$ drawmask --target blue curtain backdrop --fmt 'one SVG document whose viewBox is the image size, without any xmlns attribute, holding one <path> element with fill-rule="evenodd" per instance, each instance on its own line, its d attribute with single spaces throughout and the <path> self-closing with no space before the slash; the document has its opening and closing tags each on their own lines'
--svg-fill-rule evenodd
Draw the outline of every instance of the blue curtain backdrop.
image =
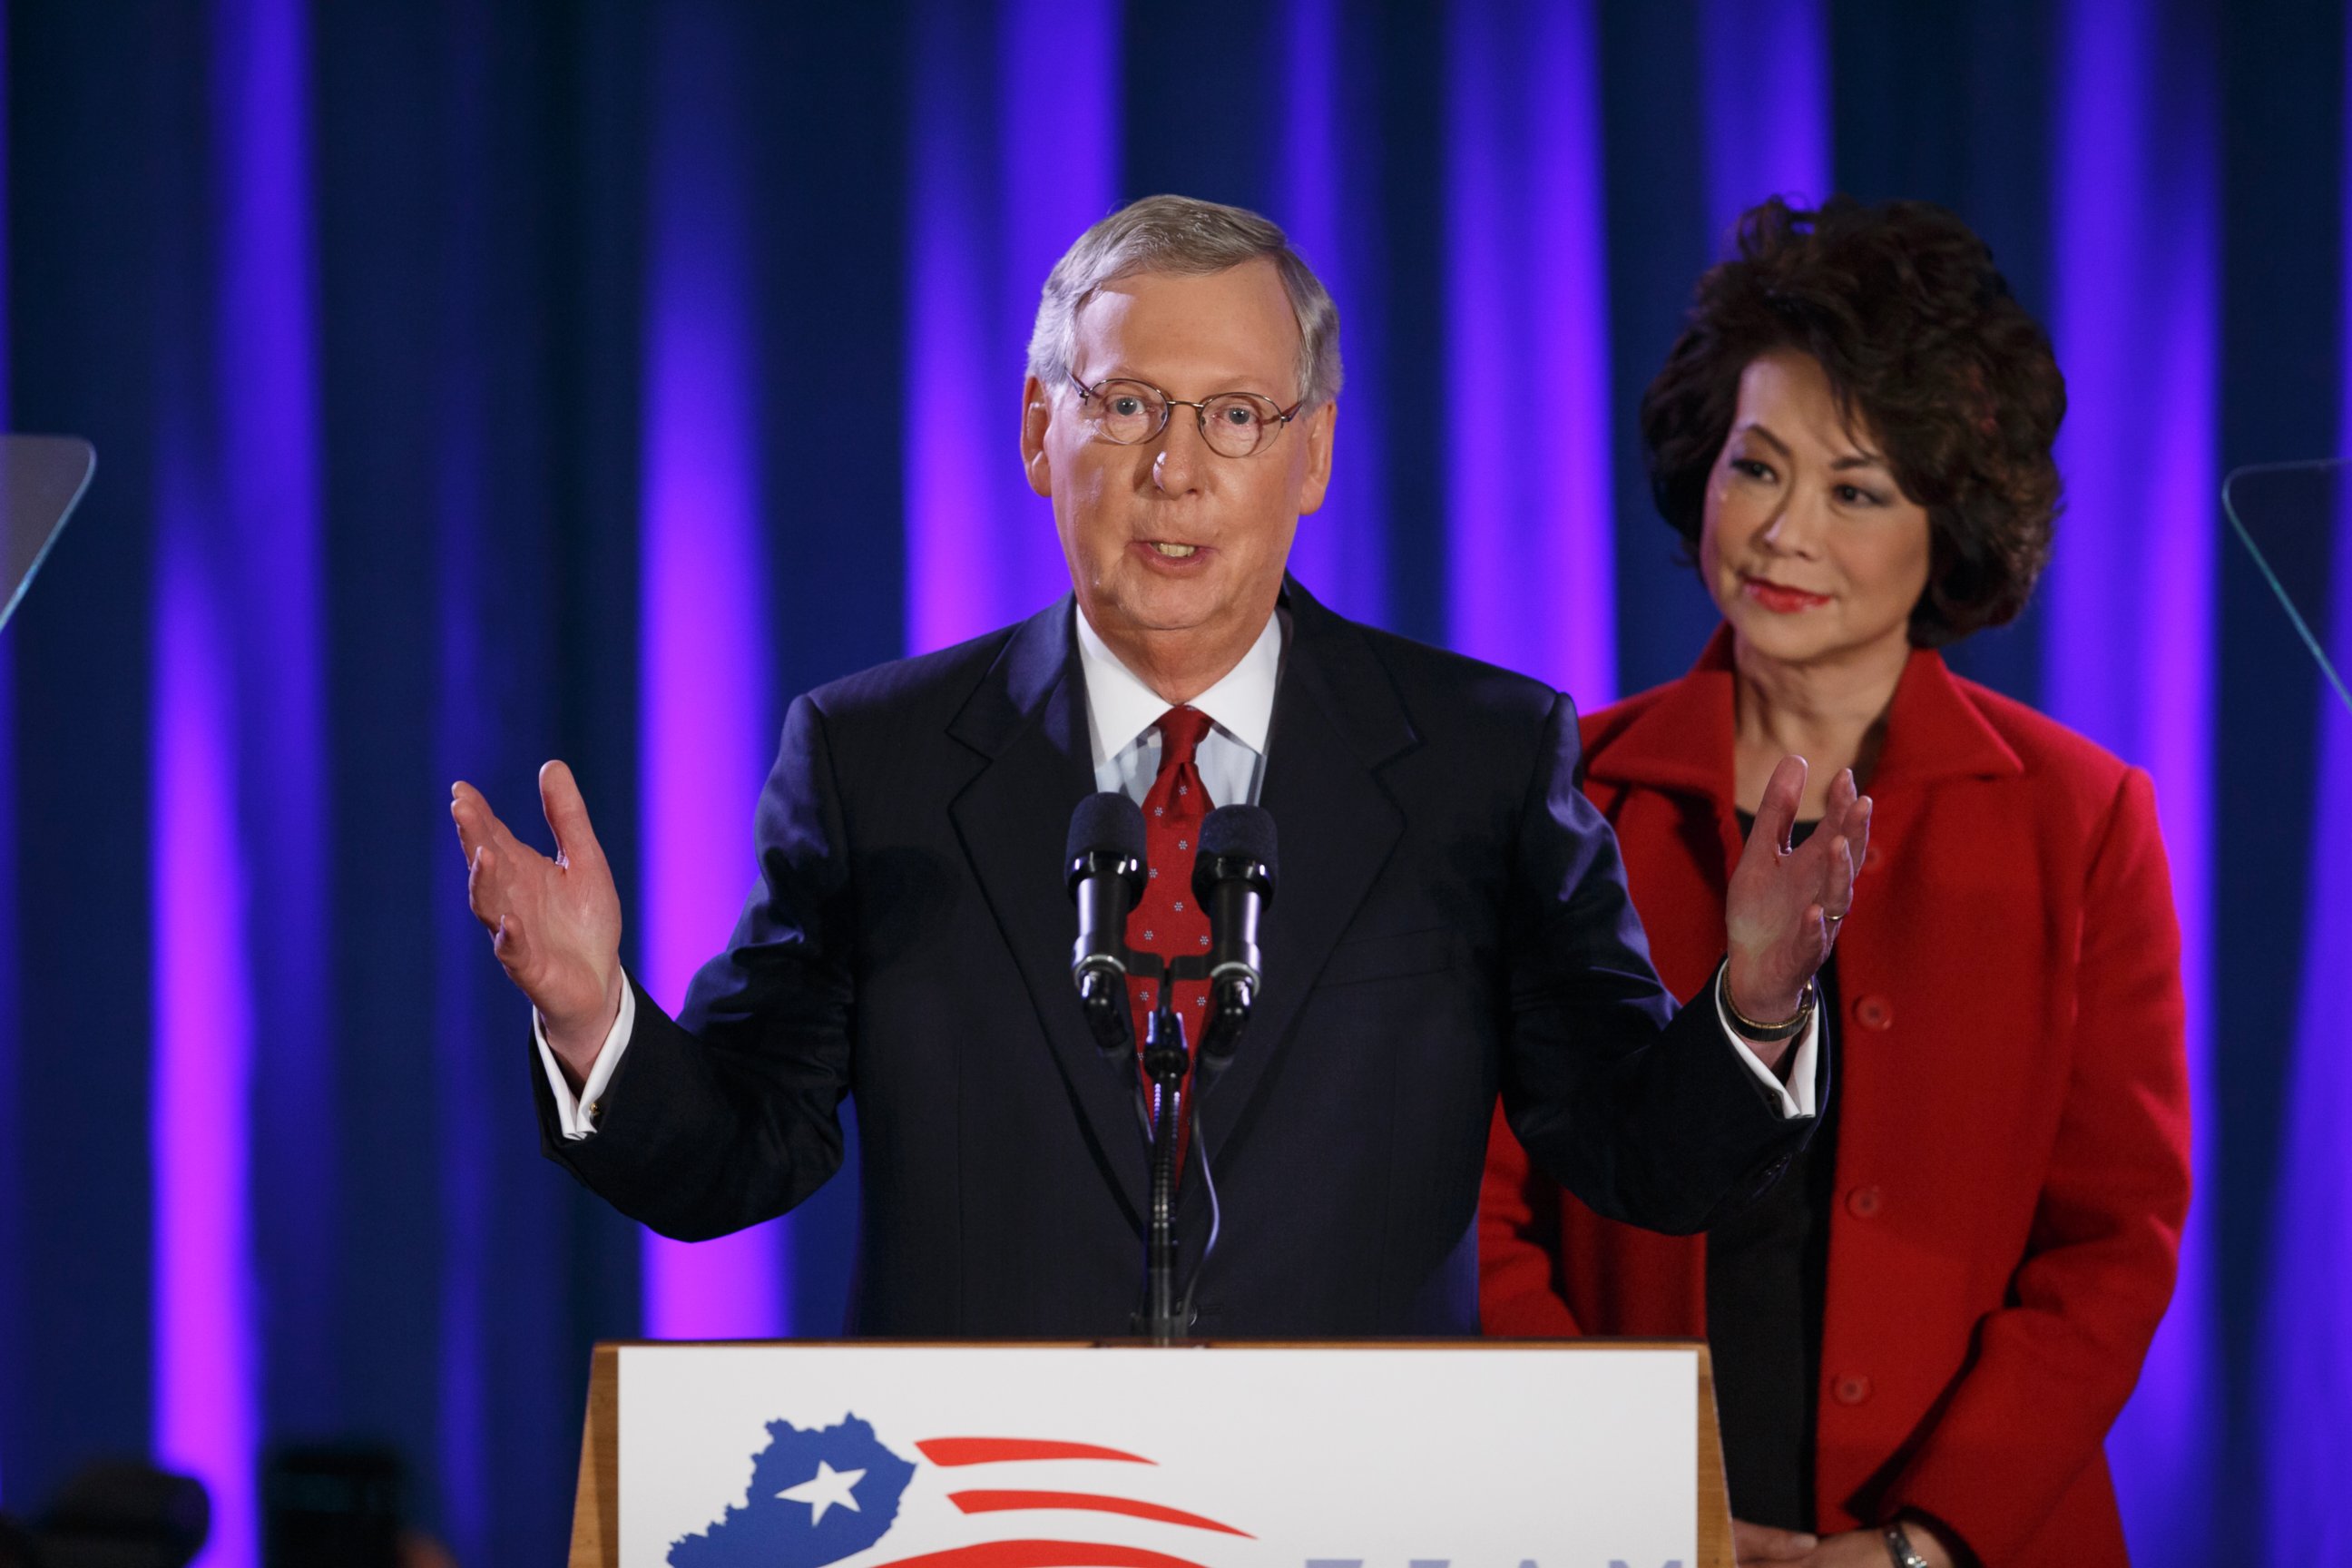
<svg viewBox="0 0 2352 1568">
<path fill-rule="evenodd" d="M 380 1439 L 410 1456 L 421 1516 L 469 1566 L 551 1560 L 566 1523 L 589 1343 L 642 1332 L 828 1335 L 838 1328 L 856 1197 L 845 1177 L 800 1214 L 719 1248 L 652 1244 L 537 1157 L 522 1012 L 467 917 L 444 800 L 459 775 L 527 821 L 542 758 L 572 761 L 630 900 L 629 958 L 662 994 L 724 929 L 750 874 L 749 809 L 783 701 L 819 680 L 1012 619 L 1058 591 L 1049 518 L 1018 477 L 1014 408 L 1030 310 L 1046 266 L 1083 224 L 1128 196 L 1171 189 L 1258 206 L 1286 224 L 1339 293 L 1349 366 L 1338 489 L 1299 537 L 1301 575 L 1350 613 L 1533 669 L 1591 704 L 1678 674 L 1713 621 L 1649 505 L 1632 412 L 1733 211 L 1769 193 L 1929 197 L 1966 215 L 2057 340 L 2073 394 L 2058 563 L 2028 616 L 1958 650 L 1961 669 L 2047 709 L 2157 773 L 2189 944 L 2199 1194 L 2179 1300 L 2110 1447 L 2137 1558 L 2153 1565 L 2352 1560 L 2352 1082 L 2338 999 L 2352 956 L 2352 742 L 2252 567 L 2223 542 L 2213 486 L 2236 463 L 2352 450 L 2352 133 L 2344 8 L 2272 0 L 2113 0 L 1893 6 L 1856 0 L 1464 0 L 1454 5 L 1282 0 L 1218 15 L 1106 0 L 886 0 L 852 8 L 695 0 L 326 5 L 294 0 L 6 0 L 0 37 L 0 403 L 11 428 L 86 434 L 101 451 L 97 486 L 0 647 L 0 1507 L 27 1508 L 92 1455 L 153 1452 L 213 1484 L 218 1568 L 257 1563 L 256 1454 L 301 1437 Z M 2301 563 L 2352 615 L 2352 520 Z"/>
</svg>

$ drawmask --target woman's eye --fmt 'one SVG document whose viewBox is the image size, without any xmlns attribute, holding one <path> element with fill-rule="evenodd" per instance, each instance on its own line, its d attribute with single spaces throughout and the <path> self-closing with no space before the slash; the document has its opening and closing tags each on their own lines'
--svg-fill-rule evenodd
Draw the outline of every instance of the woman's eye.
<svg viewBox="0 0 2352 1568">
<path fill-rule="evenodd" d="M 1735 458 L 1730 465 L 1734 470 L 1750 478 L 1767 481 L 1772 479 L 1773 474 L 1769 466 L 1759 460 L 1751 458 Z"/>
<path fill-rule="evenodd" d="M 1142 410 L 1139 400 L 1131 396 L 1114 397 L 1110 402 L 1109 410 L 1114 416 L 1123 418 L 1135 416 Z"/>
<path fill-rule="evenodd" d="M 1850 505 L 1876 505 L 1880 500 L 1875 494 L 1851 485 L 1838 487 L 1837 497 L 1843 503 Z"/>
</svg>

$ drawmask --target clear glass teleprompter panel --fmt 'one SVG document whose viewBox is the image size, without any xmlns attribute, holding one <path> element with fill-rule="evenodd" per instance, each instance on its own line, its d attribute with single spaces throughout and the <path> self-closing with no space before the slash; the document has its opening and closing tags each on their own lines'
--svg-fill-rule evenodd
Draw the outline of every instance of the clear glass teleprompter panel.
<svg viewBox="0 0 2352 1568">
<path fill-rule="evenodd" d="M 71 437 L 0 435 L 0 627 L 5 626 L 40 564 L 89 483 L 96 461 L 89 443 Z"/>
<path fill-rule="evenodd" d="M 2223 507 L 2233 532 L 2255 560 L 2305 648 L 2317 662 L 2337 698 L 2352 710 L 2352 458 L 2250 465 L 2232 471 L 2222 484 Z"/>
</svg>

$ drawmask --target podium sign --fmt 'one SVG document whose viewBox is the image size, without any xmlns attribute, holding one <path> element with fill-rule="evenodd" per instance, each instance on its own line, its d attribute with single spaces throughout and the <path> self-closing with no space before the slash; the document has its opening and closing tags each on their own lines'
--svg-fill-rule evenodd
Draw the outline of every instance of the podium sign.
<svg viewBox="0 0 2352 1568">
<path fill-rule="evenodd" d="M 1129 1347 L 812 1344 L 633 1345 L 599 1352 L 599 1382 L 617 1384 L 616 1413 L 600 1424 L 593 1398 L 572 1560 L 635 1568 L 1659 1568 L 1725 1561 L 1722 1482 L 1701 1345 L 1468 1342 L 1416 1345 Z M 618 1466 L 608 1502 L 598 1498 L 599 1424 Z"/>
</svg>

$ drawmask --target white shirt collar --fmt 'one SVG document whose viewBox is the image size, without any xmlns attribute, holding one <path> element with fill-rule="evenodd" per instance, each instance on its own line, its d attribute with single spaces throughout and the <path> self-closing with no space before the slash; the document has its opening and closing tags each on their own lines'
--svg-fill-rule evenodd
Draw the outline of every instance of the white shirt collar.
<svg viewBox="0 0 2352 1568">
<path fill-rule="evenodd" d="M 1075 614 L 1087 697 L 1093 759 L 1097 767 L 1124 751 L 1155 725 L 1171 705 L 1125 666 L 1093 628 L 1081 607 Z M 1219 730 L 1256 754 L 1264 755 L 1281 662 L 1283 637 L 1278 612 L 1234 668 L 1188 705 L 1205 714 Z"/>
</svg>

